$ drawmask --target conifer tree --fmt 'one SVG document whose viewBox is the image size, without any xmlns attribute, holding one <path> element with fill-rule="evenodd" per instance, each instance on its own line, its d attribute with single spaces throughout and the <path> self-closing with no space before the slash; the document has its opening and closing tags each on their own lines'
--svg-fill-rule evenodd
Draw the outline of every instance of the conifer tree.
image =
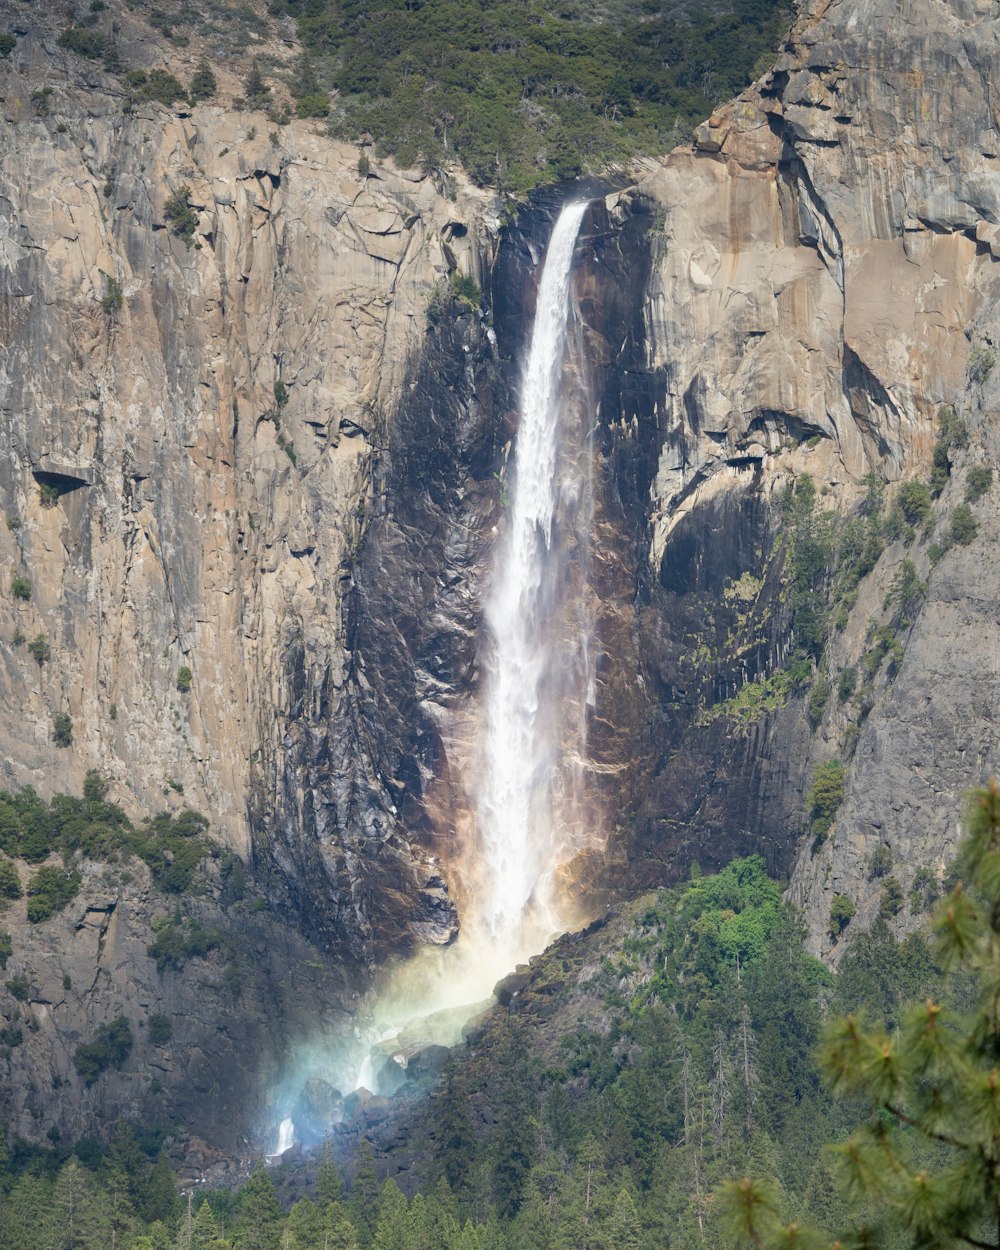
<svg viewBox="0 0 1000 1250">
<path fill-rule="evenodd" d="M 871 1217 L 833 1244 L 871 1245 L 891 1231 L 902 1231 L 912 1246 L 1000 1248 L 1000 838 L 1000 785 L 994 781 L 971 794 L 966 813 L 966 835 L 959 849 L 958 865 L 963 881 L 937 907 L 934 917 L 939 962 L 948 970 L 966 975 L 974 988 L 976 1007 L 964 1014 L 953 1013 L 931 998 L 905 1012 L 899 1029 L 891 1033 L 851 1014 L 834 1022 L 826 1032 L 821 1059 L 825 1077 L 834 1094 L 864 1101 L 871 1116 L 838 1151 L 841 1179 L 851 1205 Z M 725 1185 L 719 1194 L 734 1239 L 763 1249 L 803 1244 L 810 1234 L 779 1219 L 780 1200 L 772 1185 L 748 1178 Z"/>
<path fill-rule="evenodd" d="M 276 1194 L 270 1174 L 263 1164 L 259 1163 L 240 1193 L 240 1245 L 248 1250 L 278 1250 L 281 1227 L 284 1215 Z"/>
<path fill-rule="evenodd" d="M 374 1250 L 408 1250 L 408 1222 L 409 1210 L 407 1201 L 394 1180 L 390 1178 L 384 1182 L 379 1195 L 377 1220 L 373 1242 Z"/>
<path fill-rule="evenodd" d="M 217 90 L 217 83 L 214 73 L 206 59 L 202 58 L 197 67 L 191 81 L 190 94 L 193 100 L 207 100 L 213 97 Z"/>
<path fill-rule="evenodd" d="M 356 1169 L 351 1188 L 350 1200 L 348 1208 L 351 1221 L 356 1231 L 359 1243 L 365 1250 L 372 1244 L 378 1215 L 379 1193 L 378 1182 L 374 1164 L 374 1156 L 370 1143 L 365 1139 L 359 1147 L 356 1157 Z"/>
<path fill-rule="evenodd" d="M 336 1164 L 332 1147 L 328 1136 L 324 1141 L 316 1181 L 316 1192 L 319 1205 L 324 1208 L 335 1202 L 340 1202 L 343 1197 L 343 1178 Z"/>
</svg>

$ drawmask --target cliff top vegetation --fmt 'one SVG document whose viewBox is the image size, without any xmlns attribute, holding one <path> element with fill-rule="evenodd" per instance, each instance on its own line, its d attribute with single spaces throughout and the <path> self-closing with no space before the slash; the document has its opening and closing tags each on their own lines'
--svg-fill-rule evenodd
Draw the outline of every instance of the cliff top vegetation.
<svg viewBox="0 0 1000 1250">
<path fill-rule="evenodd" d="M 312 51 L 313 80 L 301 87 L 314 92 L 319 81 L 338 92 L 332 125 L 346 138 L 369 137 L 380 153 L 394 156 L 403 164 L 438 165 L 457 158 L 477 183 L 517 192 L 541 183 L 602 169 L 637 153 L 666 151 L 717 104 L 741 90 L 776 48 L 790 12 L 780 0 L 731 0 L 685 7 L 649 0 L 612 0 L 598 7 L 569 0 L 554 7 L 537 1 L 502 4 L 473 0 L 383 0 L 368 6 L 353 0 L 274 0 L 269 11 L 285 10 L 297 19 L 303 45 Z"/>
</svg>

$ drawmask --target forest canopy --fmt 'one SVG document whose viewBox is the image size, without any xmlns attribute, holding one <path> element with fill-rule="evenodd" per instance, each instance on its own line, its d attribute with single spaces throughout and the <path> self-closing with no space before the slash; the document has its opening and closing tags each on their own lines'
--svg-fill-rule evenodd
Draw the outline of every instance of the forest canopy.
<svg viewBox="0 0 1000 1250">
<path fill-rule="evenodd" d="M 637 153 L 666 151 L 719 103 L 742 89 L 775 52 L 790 15 L 783 0 L 724 0 L 714 5 L 662 4 L 652 0 L 605 0 L 597 5 L 567 0 L 553 7 L 538 0 L 509 3 L 474 0 L 272 0 L 271 13 L 294 15 L 311 60 L 298 77 L 298 94 L 314 96 L 319 83 L 340 93 L 332 124 L 345 138 L 373 142 L 378 153 L 431 168 L 456 157 L 477 183 L 521 193 L 541 183 L 598 170 Z"/>
</svg>

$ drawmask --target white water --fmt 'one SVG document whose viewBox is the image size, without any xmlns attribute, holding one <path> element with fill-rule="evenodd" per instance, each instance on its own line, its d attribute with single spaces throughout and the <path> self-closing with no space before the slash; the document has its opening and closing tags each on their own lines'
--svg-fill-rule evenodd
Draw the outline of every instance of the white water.
<svg viewBox="0 0 1000 1250">
<path fill-rule="evenodd" d="M 553 528 L 562 489 L 579 492 L 581 483 L 564 480 L 560 440 L 563 410 L 561 381 L 571 303 L 570 278 L 574 247 L 587 206 L 586 202 L 567 204 L 554 226 L 539 286 L 531 345 L 522 380 L 521 415 L 514 460 L 508 529 L 500 547 L 485 615 L 489 634 L 484 691 L 484 775 L 478 813 L 476 917 L 495 952 L 509 965 L 529 952 L 524 947 L 546 937 L 560 917 L 553 873 L 569 850 L 557 797 L 561 727 L 560 684 L 552 680 L 553 667 L 562 659 L 556 625 L 562 607 Z"/>
<path fill-rule="evenodd" d="M 289 1149 L 295 1144 L 295 1133 L 293 1121 L 287 1117 L 280 1122 L 278 1134 L 278 1140 L 274 1155 L 279 1156 Z"/>
</svg>

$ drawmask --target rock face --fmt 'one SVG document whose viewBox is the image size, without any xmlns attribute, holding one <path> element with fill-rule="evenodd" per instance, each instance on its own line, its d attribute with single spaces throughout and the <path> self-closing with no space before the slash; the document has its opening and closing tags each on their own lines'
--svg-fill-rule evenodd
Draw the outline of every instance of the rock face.
<svg viewBox="0 0 1000 1250">
<path fill-rule="evenodd" d="M 661 440 L 649 524 L 651 640 L 663 691 L 691 688 L 690 656 L 700 641 L 711 656 L 707 675 L 727 689 L 776 669 L 781 661 L 784 594 L 760 560 L 771 548 L 777 492 L 803 472 L 811 473 L 827 505 L 847 513 L 858 499 L 860 478 L 870 470 L 889 481 L 926 476 L 940 407 L 951 404 L 969 433 L 930 521 L 939 539 L 966 488 L 968 467 L 996 465 L 996 384 L 990 372 L 996 335 L 997 112 L 988 69 L 1000 33 L 989 5 L 917 1 L 890 15 L 878 5 L 805 5 L 773 73 L 698 129 L 692 150 L 678 150 L 618 200 L 619 212 L 652 211 L 663 226 L 644 309 L 648 368 L 656 379 Z M 652 820 L 681 824 L 680 838 L 693 846 L 746 833 L 746 849 L 766 849 L 784 867 L 806 815 L 803 794 L 817 760 L 853 754 L 845 800 L 830 838 L 817 853 L 804 840 L 795 865 L 791 896 L 804 906 L 817 951 L 830 951 L 829 907 L 836 892 L 852 897 L 862 924 L 874 918 L 885 884 L 867 870 L 870 854 L 880 844 L 892 851 L 904 893 L 920 866 L 939 876 L 956 836 L 961 792 L 996 766 L 997 734 L 983 697 L 996 677 L 996 599 L 983 573 L 995 534 L 995 504 L 990 493 L 973 506 L 980 531 L 970 547 L 956 546 L 932 569 L 927 542 L 891 542 L 860 588 L 856 604 L 828 645 L 824 663 L 831 677 L 860 660 L 896 569 L 908 557 L 929 586 L 923 609 L 910 613 L 905 654 L 892 687 L 881 676 L 861 712 L 832 703 L 813 735 L 796 700 L 721 741 L 708 729 L 684 730 L 674 757 L 659 764 L 643 801 Z M 719 594 L 741 607 L 728 644 L 719 642 Z M 640 818 L 638 837 L 663 844 Z M 745 621 L 761 616 L 751 647 Z"/>
<path fill-rule="evenodd" d="M 20 36 L 0 81 L 0 561 L 31 584 L 29 599 L 0 595 L 0 782 L 77 792 L 86 769 L 97 766 L 133 812 L 186 803 L 211 814 L 217 838 L 251 863 L 273 910 L 256 937 L 265 970 L 291 969 L 288 993 L 232 1006 L 254 1025 L 216 1047 L 216 983 L 161 979 L 145 955 L 154 908 L 137 885 L 88 882 L 81 908 L 35 930 L 11 912 L 17 973 L 37 987 L 27 1007 L 3 1000 L 9 1021 L 30 1009 L 39 1031 L 11 1061 L 21 1099 L 38 1071 L 73 1080 L 69 1056 L 91 1027 L 124 1012 L 135 1028 L 152 1009 L 185 1018 L 185 1058 L 160 1085 L 201 1089 L 200 1068 L 280 1056 L 293 1033 L 343 1029 L 352 994 L 387 956 L 455 935 L 456 858 L 469 807 L 459 781 L 475 697 L 482 594 L 503 509 L 502 479 L 515 427 L 517 360 L 530 316 L 534 276 L 559 196 L 543 193 L 503 228 L 488 194 L 381 166 L 359 175 L 357 151 L 300 122 L 275 129 L 266 116 L 222 107 L 124 109 L 110 78 L 57 50 L 46 16 L 9 4 Z M 818 950 L 837 956 L 826 928 L 833 895 L 850 895 L 864 924 L 883 906 L 884 878 L 868 876 L 871 851 L 888 847 L 904 894 L 919 868 L 944 870 L 963 786 L 989 771 L 997 750 L 989 697 L 1000 656 L 988 551 L 999 522 L 991 492 L 972 505 L 979 533 L 933 566 L 924 534 L 889 541 L 827 641 L 818 681 L 859 664 L 903 559 L 929 587 L 908 616 L 894 680 L 878 665 L 863 700 L 830 700 L 813 728 L 787 667 L 791 628 L 782 492 L 807 472 L 836 520 L 858 513 L 869 471 L 891 484 L 928 474 L 940 407 L 951 404 L 968 431 L 930 518 L 939 539 L 963 498 L 969 466 L 996 464 L 994 340 L 1000 234 L 997 107 L 990 74 L 999 34 L 987 2 L 806 4 L 773 71 L 625 189 L 595 188 L 573 279 L 595 390 L 595 563 L 597 679 L 588 760 L 608 851 L 579 869 L 590 900 L 758 850 L 791 878 Z M 849 763 L 846 797 L 827 841 L 801 840 L 813 766 L 836 755 Z M 157 1096 L 127 1069 L 87 1093 L 65 1129 L 84 1132 L 117 1107 L 149 1115 Z M 197 1128 L 249 1122 L 263 1107 L 264 1081 L 243 1100 L 226 1084 Z M 488 316 L 445 295 L 455 269 L 478 278 Z M 89 995 L 64 1006 L 53 951 L 87 949 L 66 975 Z M 38 1137 L 53 1109 L 40 1093 L 16 1127 Z M 737 714 L 736 697 L 749 688 L 765 692 L 751 715 Z M 71 717 L 72 745 L 52 741 L 58 714 Z M 26 645 L 39 637 L 51 650 L 40 663 Z"/>
</svg>

